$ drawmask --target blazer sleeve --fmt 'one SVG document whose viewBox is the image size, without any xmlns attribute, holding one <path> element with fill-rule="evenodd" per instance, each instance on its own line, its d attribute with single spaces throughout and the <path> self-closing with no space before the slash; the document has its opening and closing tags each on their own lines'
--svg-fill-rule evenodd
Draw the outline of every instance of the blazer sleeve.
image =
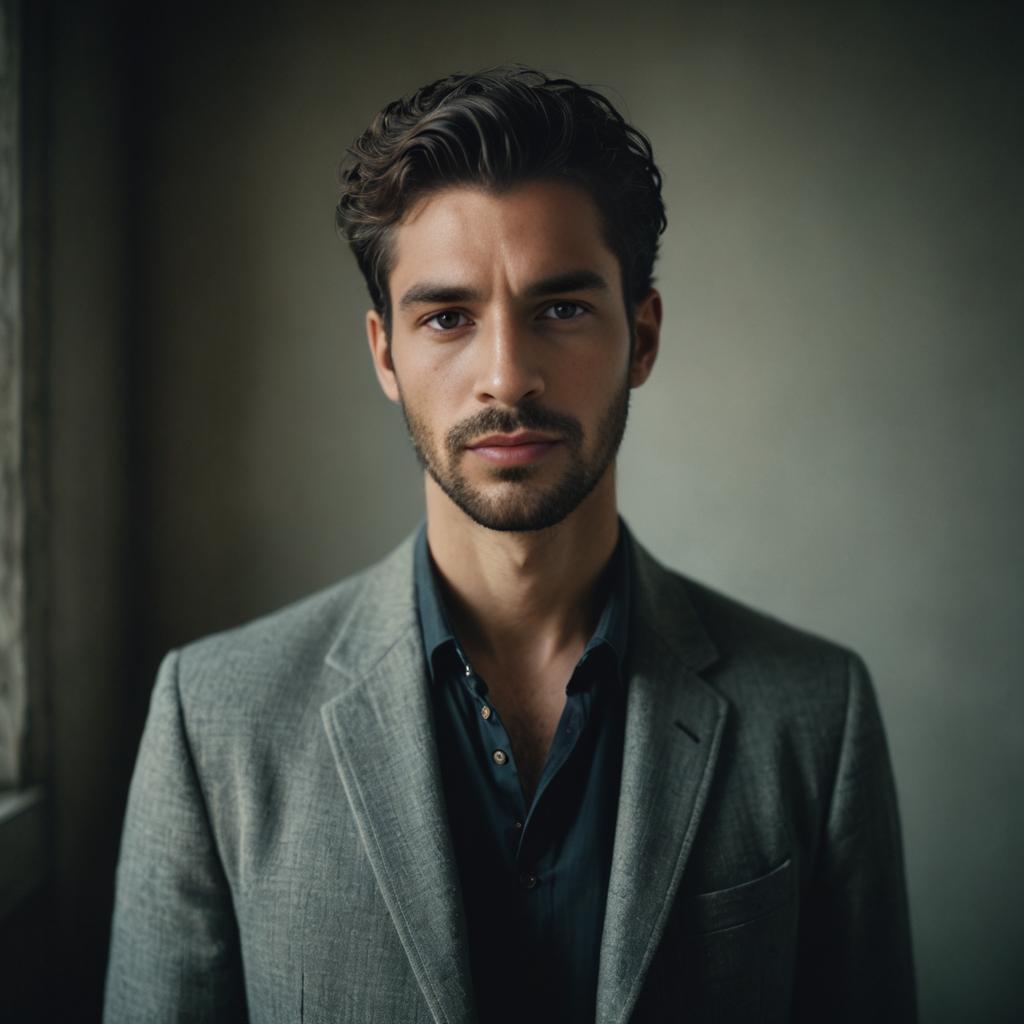
<svg viewBox="0 0 1024 1024">
<path fill-rule="evenodd" d="M 178 682 L 178 653 L 171 652 L 160 667 L 131 785 L 121 844 L 103 1016 L 105 1024 L 141 1024 L 151 1022 L 233 1022 L 247 1019 L 237 930 L 227 881 L 217 851 L 185 728 Z"/>
<path fill-rule="evenodd" d="M 795 1021 L 865 1022 L 915 1022 L 916 1004 L 909 920 L 896 792 L 884 732 L 871 681 L 863 662 L 851 654 L 848 665 L 848 693 L 844 728 L 823 838 L 801 915 L 800 955 L 795 996 Z"/>
</svg>

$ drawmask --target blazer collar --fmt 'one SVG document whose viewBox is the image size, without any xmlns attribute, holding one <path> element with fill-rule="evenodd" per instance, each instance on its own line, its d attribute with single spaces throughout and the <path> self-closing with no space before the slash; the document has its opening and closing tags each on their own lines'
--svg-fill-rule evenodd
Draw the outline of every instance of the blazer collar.
<svg viewBox="0 0 1024 1024">
<path fill-rule="evenodd" d="M 359 825 L 370 864 L 424 997 L 436 1021 L 470 1024 L 475 1018 L 465 922 L 452 843 L 447 823 L 426 664 L 416 606 L 413 567 L 413 536 L 388 557 L 352 581 L 358 589 L 325 660 L 341 679 L 339 694 L 322 707 L 322 716 L 344 791 Z M 685 581 L 662 567 L 634 540 L 634 582 L 622 781 L 600 960 L 597 1002 L 598 1024 L 622 1024 L 632 1011 L 660 938 L 696 834 L 716 762 L 726 713 L 726 701 L 697 675 L 718 656 L 689 598 Z"/>
<path fill-rule="evenodd" d="M 350 680 L 358 680 L 372 670 L 394 645 L 401 643 L 409 630 L 418 628 L 413 571 L 413 556 L 415 537 L 413 533 L 384 559 L 350 580 L 356 591 L 325 658 L 326 663 Z"/>
</svg>

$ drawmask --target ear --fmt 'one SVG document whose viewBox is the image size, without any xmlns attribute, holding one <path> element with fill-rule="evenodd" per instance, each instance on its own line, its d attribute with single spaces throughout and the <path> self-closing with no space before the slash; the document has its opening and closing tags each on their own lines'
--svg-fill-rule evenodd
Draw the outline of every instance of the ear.
<svg viewBox="0 0 1024 1024">
<path fill-rule="evenodd" d="M 366 316 L 366 332 L 375 372 L 382 391 L 392 402 L 400 403 L 400 395 L 394 368 L 391 351 L 382 317 L 377 311 L 371 309 Z"/>
<path fill-rule="evenodd" d="M 631 364 L 629 370 L 629 384 L 631 388 L 639 387 L 647 380 L 653 368 L 658 353 L 662 315 L 661 295 L 655 289 L 651 289 L 635 306 L 634 325 L 635 338 Z"/>
</svg>

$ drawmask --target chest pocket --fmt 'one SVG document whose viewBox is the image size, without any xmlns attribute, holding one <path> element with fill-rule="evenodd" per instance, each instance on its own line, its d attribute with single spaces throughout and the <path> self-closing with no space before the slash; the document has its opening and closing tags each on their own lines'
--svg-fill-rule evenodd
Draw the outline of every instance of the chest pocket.
<svg viewBox="0 0 1024 1024">
<path fill-rule="evenodd" d="M 798 909 L 796 871 L 789 858 L 772 871 L 731 888 L 682 896 L 678 901 L 648 979 L 633 1022 L 713 1022 L 720 1024 L 771 1024 L 788 1021 L 797 936 Z"/>
<path fill-rule="evenodd" d="M 775 869 L 760 877 L 730 888 L 691 896 L 685 905 L 683 927 L 688 932 L 711 933 L 751 923 L 790 902 L 795 895 L 795 874 L 791 860 L 787 859 Z"/>
</svg>

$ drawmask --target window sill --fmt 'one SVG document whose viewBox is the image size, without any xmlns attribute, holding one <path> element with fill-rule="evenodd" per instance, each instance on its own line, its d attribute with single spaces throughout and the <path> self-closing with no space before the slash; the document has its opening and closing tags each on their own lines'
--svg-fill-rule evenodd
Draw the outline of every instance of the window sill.
<svg viewBox="0 0 1024 1024">
<path fill-rule="evenodd" d="M 41 787 L 26 790 L 0 793 L 0 920 L 4 919 L 21 902 L 35 891 L 45 881 L 46 869 L 45 817 L 45 796 Z"/>
</svg>

